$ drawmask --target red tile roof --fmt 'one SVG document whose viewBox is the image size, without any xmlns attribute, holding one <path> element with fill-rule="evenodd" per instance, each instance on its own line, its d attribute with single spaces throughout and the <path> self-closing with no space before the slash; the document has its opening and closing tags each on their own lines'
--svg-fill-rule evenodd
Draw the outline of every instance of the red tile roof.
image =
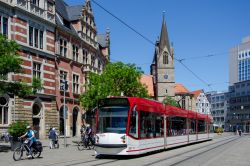
<svg viewBox="0 0 250 166">
<path fill-rule="evenodd" d="M 140 81 L 141 83 L 146 85 L 148 92 L 149 96 L 154 96 L 153 80 L 153 76 L 151 75 L 145 75 L 143 74 L 140 79 Z"/>
<path fill-rule="evenodd" d="M 193 94 L 196 99 L 200 94 L 201 92 L 202 94 L 203 90 L 195 90 L 197 91 L 192 91 L 191 94 Z"/>
<path fill-rule="evenodd" d="M 174 89 L 175 89 L 175 93 L 178 94 L 184 94 L 189 93 L 188 89 L 185 87 L 183 87 L 185 86 L 179 83 L 176 83 Z"/>
</svg>

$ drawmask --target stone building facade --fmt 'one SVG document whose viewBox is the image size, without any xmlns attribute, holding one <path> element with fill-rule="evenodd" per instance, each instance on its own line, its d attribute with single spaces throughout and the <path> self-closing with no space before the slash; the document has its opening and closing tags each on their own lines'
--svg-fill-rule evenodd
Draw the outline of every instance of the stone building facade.
<svg viewBox="0 0 250 166">
<path fill-rule="evenodd" d="M 80 107 L 79 97 L 85 90 L 83 86 L 88 80 L 89 73 L 92 72 L 100 74 L 107 63 L 109 59 L 109 31 L 101 35 L 97 34 L 97 31 L 94 17 L 90 2 L 87 0 L 84 5 L 69 6 L 62 0 L 56 0 L 56 37 L 55 41 L 56 45 L 56 62 L 57 74 L 56 83 L 57 91 L 56 91 L 59 114 L 59 130 L 61 134 L 64 134 L 64 120 L 63 116 L 64 100 L 63 91 L 60 90 L 60 82 L 65 78 L 69 87 L 66 93 L 66 109 L 68 113 L 66 114 L 67 118 L 66 125 L 66 135 L 71 136 L 79 136 L 80 127 L 83 124 L 82 117 L 85 111 Z"/>
<path fill-rule="evenodd" d="M 19 53 L 23 61 L 22 65 L 24 72 L 21 74 L 9 74 L 8 81 L 23 81 L 29 84 L 32 84 L 32 78 L 34 77 L 42 79 L 43 89 L 36 94 L 25 98 L 21 98 L 8 94 L 1 97 L 1 100 L 8 102 L 8 122 L 0 124 L 1 129 L 5 130 L 12 121 L 21 120 L 25 120 L 31 124 L 37 132 L 38 136 L 45 137 L 46 133 L 46 129 L 50 126 L 58 127 L 58 118 L 56 106 L 55 75 L 55 58 L 54 54 L 55 50 L 55 43 L 53 42 L 55 38 L 55 2 L 52 0 L 29 1 L 23 0 L 2 0 L 0 3 L 0 17 L 3 22 L 1 25 L 2 33 L 5 34 L 8 39 L 15 40 L 21 47 Z"/>
<path fill-rule="evenodd" d="M 89 0 L 86 0 L 84 6 L 69 6 L 61 0 L 0 0 L 0 33 L 4 34 L 8 39 L 15 40 L 21 47 L 19 53 L 23 61 L 22 65 L 24 73 L 18 74 L 8 74 L 8 81 L 22 81 L 27 82 L 30 86 L 32 83 L 32 78 L 36 77 L 42 79 L 43 89 L 33 95 L 23 98 L 10 94 L 6 94 L 0 97 L 0 132 L 6 131 L 9 125 L 13 122 L 19 120 L 25 120 L 37 130 L 38 137 L 45 138 L 50 127 L 54 127 L 60 129 L 61 116 L 60 111 L 62 108 L 62 93 L 59 88 L 60 86 L 61 75 L 67 73 L 66 79 L 69 84 L 69 89 L 66 94 L 67 118 L 67 126 L 66 135 L 71 136 L 77 135 L 77 131 L 82 123 L 81 118 L 84 111 L 80 106 L 79 101 L 79 95 L 84 92 L 83 84 L 87 81 L 87 77 L 89 72 L 101 73 L 109 59 L 109 32 L 103 35 L 97 35 L 93 14 Z M 60 13 L 64 8 L 66 13 Z"/>
</svg>

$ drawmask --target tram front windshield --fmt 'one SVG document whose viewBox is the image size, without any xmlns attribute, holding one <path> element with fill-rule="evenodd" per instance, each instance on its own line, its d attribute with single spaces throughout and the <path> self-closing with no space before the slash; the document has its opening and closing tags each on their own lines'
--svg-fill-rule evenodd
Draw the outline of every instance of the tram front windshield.
<svg viewBox="0 0 250 166">
<path fill-rule="evenodd" d="M 124 134 L 126 131 L 126 127 L 127 119 L 129 108 L 128 106 L 112 106 L 108 107 L 103 107 L 99 108 L 98 115 L 98 133 L 113 133 Z"/>
</svg>

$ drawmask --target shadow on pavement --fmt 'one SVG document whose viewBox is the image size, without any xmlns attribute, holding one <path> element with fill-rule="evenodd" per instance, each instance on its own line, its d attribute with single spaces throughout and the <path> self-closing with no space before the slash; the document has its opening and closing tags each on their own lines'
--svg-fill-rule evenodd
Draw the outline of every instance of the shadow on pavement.
<svg viewBox="0 0 250 166">
<path fill-rule="evenodd" d="M 0 145 L 0 152 L 9 152 L 11 149 L 10 145 Z"/>
</svg>

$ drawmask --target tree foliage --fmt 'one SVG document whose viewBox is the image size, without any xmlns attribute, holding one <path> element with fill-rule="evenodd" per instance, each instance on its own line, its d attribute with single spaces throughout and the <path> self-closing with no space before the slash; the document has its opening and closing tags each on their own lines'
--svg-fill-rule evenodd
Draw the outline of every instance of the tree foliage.
<svg viewBox="0 0 250 166">
<path fill-rule="evenodd" d="M 26 130 L 26 126 L 29 124 L 25 121 L 18 121 L 16 122 L 15 122 L 11 124 L 10 125 L 8 129 L 9 134 L 14 137 L 19 137 L 23 135 L 24 133 L 25 135 Z"/>
<path fill-rule="evenodd" d="M 86 92 L 82 94 L 80 100 L 81 100 L 81 104 L 84 108 L 88 110 L 93 108 L 97 105 L 97 101 L 108 96 L 121 96 L 122 93 L 124 96 L 137 97 L 148 97 L 147 89 L 145 85 L 141 84 L 140 79 L 142 72 L 133 64 L 125 64 L 121 62 L 117 62 L 115 63 L 109 63 L 106 67 L 102 74 L 100 75 L 93 73 L 92 72 L 89 76 L 89 82 L 85 84 Z"/>
<path fill-rule="evenodd" d="M 163 101 L 163 103 L 167 105 L 171 105 L 176 107 L 180 107 L 180 106 L 177 101 L 172 98 L 173 97 L 167 96 L 166 96 Z"/>
<path fill-rule="evenodd" d="M 10 41 L 6 39 L 6 37 L 1 34 L 0 35 L 0 75 L 3 76 L 7 75 L 7 74 L 12 72 L 15 73 L 20 73 L 22 69 L 21 67 L 22 61 L 20 57 L 17 52 L 19 50 L 19 46 L 15 41 L 11 40 Z"/>
<path fill-rule="evenodd" d="M 37 80 L 36 78 L 34 83 L 34 78 L 32 84 L 33 85 L 29 85 L 25 82 L 21 80 L 13 82 L 9 82 L 7 77 L 9 73 L 22 73 L 22 69 L 21 64 L 22 64 L 22 60 L 19 54 L 18 53 L 18 49 L 19 51 L 20 47 L 15 41 L 11 40 L 7 40 L 6 37 L 1 34 L 0 35 L 0 95 L 7 93 L 16 94 L 14 95 L 23 96 L 21 97 L 30 95 L 35 92 L 34 89 L 38 90 L 42 88 L 41 80 Z"/>
</svg>

